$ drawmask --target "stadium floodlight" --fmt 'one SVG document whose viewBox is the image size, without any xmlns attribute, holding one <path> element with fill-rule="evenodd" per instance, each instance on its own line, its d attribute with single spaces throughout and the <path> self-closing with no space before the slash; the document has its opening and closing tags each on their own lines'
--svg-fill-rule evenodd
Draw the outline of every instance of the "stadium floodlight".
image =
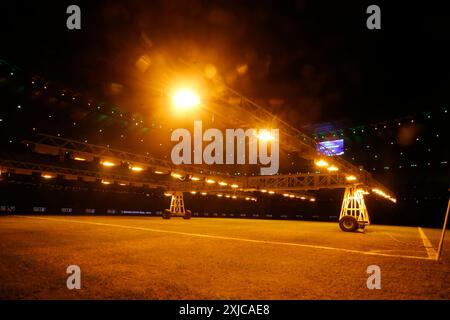
<svg viewBox="0 0 450 320">
<path fill-rule="evenodd" d="M 192 89 L 186 88 L 182 88 L 175 91 L 171 98 L 172 98 L 172 102 L 174 107 L 178 110 L 187 110 L 197 106 L 200 104 L 200 99 L 199 95 L 195 93 Z"/>
<path fill-rule="evenodd" d="M 273 140 L 273 137 L 268 130 L 264 129 L 260 129 L 257 137 L 259 138 L 257 139 L 264 141 L 268 141 Z"/>
<path fill-rule="evenodd" d="M 330 166 L 326 169 L 330 172 L 335 172 L 339 170 L 338 167 L 337 167 L 333 165 Z"/>
<path fill-rule="evenodd" d="M 112 167 L 116 165 L 114 162 L 108 161 L 102 161 L 101 164 L 106 167 Z"/>
<path fill-rule="evenodd" d="M 328 167 L 329 165 L 330 164 L 326 161 L 322 159 L 318 160 L 315 163 L 316 166 L 321 167 Z"/>
<path fill-rule="evenodd" d="M 349 181 L 355 181 L 358 179 L 353 175 L 348 175 L 350 176 L 346 176 L 346 180 Z"/>
<path fill-rule="evenodd" d="M 135 172 L 140 172 L 144 170 L 142 167 L 136 166 L 132 166 L 130 169 Z"/>
<path fill-rule="evenodd" d="M 181 174 L 174 172 L 172 172 L 171 175 L 172 177 L 180 179 L 182 176 Z"/>
<path fill-rule="evenodd" d="M 205 182 L 209 184 L 214 184 L 215 182 L 215 180 L 211 179 L 206 179 Z"/>
</svg>

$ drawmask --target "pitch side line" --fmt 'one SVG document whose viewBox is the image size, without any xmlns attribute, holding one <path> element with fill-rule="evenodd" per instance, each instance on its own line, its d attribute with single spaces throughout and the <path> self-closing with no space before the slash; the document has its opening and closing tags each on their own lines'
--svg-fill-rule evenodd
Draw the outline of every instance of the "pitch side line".
<svg viewBox="0 0 450 320">
<path fill-rule="evenodd" d="M 423 242 L 423 244 L 425 248 L 429 259 L 434 260 L 438 259 L 437 258 L 437 253 L 433 247 L 429 239 L 423 231 L 421 227 L 418 227 L 419 234 Z"/>
<path fill-rule="evenodd" d="M 354 250 L 350 249 L 339 248 L 324 246 L 313 245 L 283 242 L 263 240 L 248 239 L 215 235 L 211 235 L 194 233 L 175 231 L 157 229 L 151 228 L 130 226 L 114 224 L 94 222 L 66 219 L 50 218 L 16 215 L 16 217 L 54 221 L 84 224 L 120 228 L 137 230 L 180 235 L 186 236 L 224 240 L 230 240 L 243 242 L 254 243 L 289 246 L 298 247 L 318 249 L 337 251 L 367 255 L 402 258 L 424 260 L 432 260 L 429 256 L 425 257 L 379 253 L 375 252 Z"/>
</svg>

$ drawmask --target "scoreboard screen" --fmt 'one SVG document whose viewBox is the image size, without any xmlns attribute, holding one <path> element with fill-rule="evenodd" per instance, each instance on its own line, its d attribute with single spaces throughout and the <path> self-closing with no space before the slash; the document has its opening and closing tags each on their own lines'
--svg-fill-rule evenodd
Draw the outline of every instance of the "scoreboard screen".
<svg viewBox="0 0 450 320">
<path fill-rule="evenodd" d="M 318 151 L 328 156 L 339 155 L 343 155 L 344 153 L 344 141 L 343 139 L 339 139 L 337 140 L 323 141 L 318 143 Z"/>
</svg>

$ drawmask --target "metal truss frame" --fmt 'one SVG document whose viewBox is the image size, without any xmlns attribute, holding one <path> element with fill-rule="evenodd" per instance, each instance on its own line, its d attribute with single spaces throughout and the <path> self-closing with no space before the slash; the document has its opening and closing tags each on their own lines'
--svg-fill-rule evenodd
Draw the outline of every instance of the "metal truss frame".
<svg viewBox="0 0 450 320">
<path fill-rule="evenodd" d="M 35 140 L 23 140 L 22 143 L 35 146 L 36 151 L 43 150 L 47 153 L 60 154 L 66 152 L 71 152 L 79 156 L 96 157 L 126 162 L 153 168 L 157 170 L 173 171 L 182 172 L 186 174 L 210 176 L 212 175 L 224 177 L 224 179 L 234 179 L 234 177 L 227 173 L 214 171 L 208 169 L 197 165 L 176 165 L 169 161 L 150 156 L 137 154 L 112 148 L 92 144 L 55 136 L 39 133 Z"/>
<path fill-rule="evenodd" d="M 140 177 L 135 175 L 131 176 L 108 172 L 77 169 L 60 166 L 45 164 L 24 162 L 12 160 L 0 159 L 0 167 L 1 173 L 13 173 L 27 175 L 33 174 L 34 172 L 42 174 L 53 174 L 67 180 L 74 180 L 81 179 L 85 181 L 90 181 L 105 180 L 112 183 L 124 183 L 130 185 L 139 187 L 146 186 L 150 188 L 166 188 L 168 184 L 163 181 L 159 181 L 155 179 L 151 179 Z"/>
<path fill-rule="evenodd" d="M 188 175 L 199 175 L 222 180 L 230 184 L 234 183 L 238 185 L 240 190 L 245 192 L 265 189 L 269 189 L 275 191 L 306 191 L 311 190 L 344 188 L 352 186 L 358 186 L 362 188 L 369 189 L 374 188 L 388 190 L 363 170 L 357 170 L 361 173 L 356 182 L 350 182 L 346 180 L 347 172 L 340 171 L 336 173 L 312 173 L 280 174 L 276 175 L 236 177 L 228 174 L 211 171 L 202 166 L 188 165 L 175 165 L 168 160 L 164 160 L 149 156 L 145 156 L 115 149 L 44 134 L 39 134 L 35 141 L 27 140 L 22 143 L 33 144 L 36 150 L 47 153 L 60 154 L 66 152 L 70 152 L 79 155 L 93 158 L 95 157 L 107 159 L 113 159 L 117 161 L 122 161 L 170 172 L 179 172 Z M 188 179 L 184 181 L 171 182 L 169 181 L 163 184 L 169 190 L 192 191 L 204 191 L 230 192 L 229 187 L 221 187 L 216 184 L 212 185 L 199 181 L 195 182 Z"/>
</svg>

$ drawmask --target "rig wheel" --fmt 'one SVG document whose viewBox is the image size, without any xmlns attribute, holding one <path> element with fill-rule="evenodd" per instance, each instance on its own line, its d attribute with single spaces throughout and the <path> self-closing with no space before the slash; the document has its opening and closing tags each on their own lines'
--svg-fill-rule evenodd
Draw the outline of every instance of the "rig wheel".
<svg viewBox="0 0 450 320">
<path fill-rule="evenodd" d="M 359 226 L 357 220 L 352 216 L 345 216 L 339 221 L 339 225 L 342 231 L 347 232 L 355 232 L 358 228 Z"/>
<path fill-rule="evenodd" d="M 183 219 L 190 219 L 191 217 L 191 211 L 190 210 L 186 210 L 186 213 L 184 214 Z"/>
<path fill-rule="evenodd" d="M 171 212 L 167 209 L 166 208 L 162 215 L 162 218 L 165 219 L 170 219 L 171 217 Z"/>
</svg>

